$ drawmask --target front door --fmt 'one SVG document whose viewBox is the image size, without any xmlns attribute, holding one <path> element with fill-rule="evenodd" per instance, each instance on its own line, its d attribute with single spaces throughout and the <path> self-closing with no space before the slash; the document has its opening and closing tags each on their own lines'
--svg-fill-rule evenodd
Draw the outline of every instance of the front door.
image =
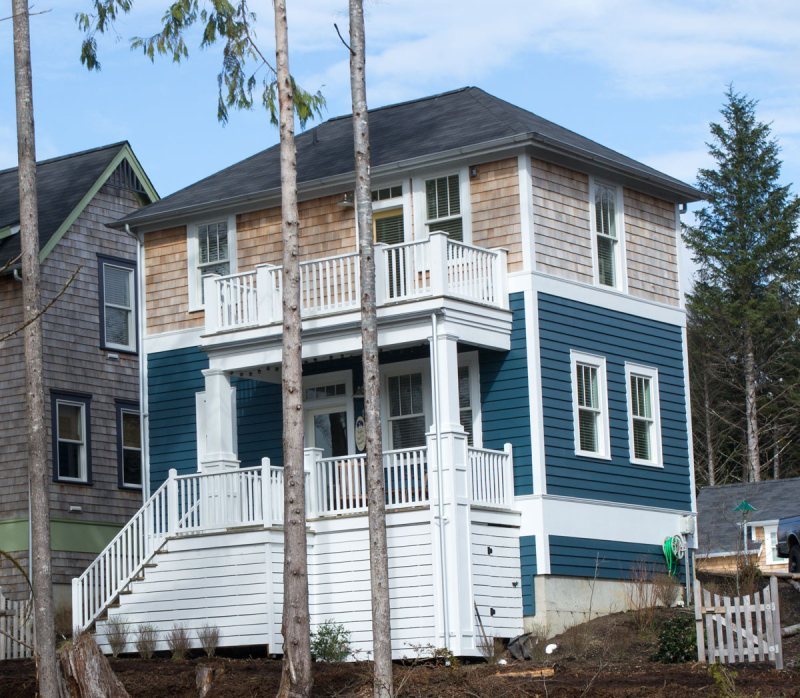
<svg viewBox="0 0 800 698">
<path fill-rule="evenodd" d="M 340 457 L 349 455 L 347 421 L 347 411 L 342 407 L 331 407 L 308 410 L 307 414 L 306 446 L 322 449 L 322 458 Z"/>
</svg>

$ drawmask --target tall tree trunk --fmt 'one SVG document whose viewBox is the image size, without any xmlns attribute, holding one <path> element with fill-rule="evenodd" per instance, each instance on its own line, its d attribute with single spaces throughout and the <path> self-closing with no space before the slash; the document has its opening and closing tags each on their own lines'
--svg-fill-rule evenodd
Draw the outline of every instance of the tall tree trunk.
<svg viewBox="0 0 800 698">
<path fill-rule="evenodd" d="M 299 282 L 299 252 L 298 233 L 299 225 L 296 172 L 296 151 L 294 135 L 294 97 L 288 57 L 288 28 L 285 0 L 274 0 L 277 81 L 279 105 L 281 190 L 283 257 L 283 322 L 282 367 L 284 486 L 284 587 L 282 629 L 284 648 L 283 672 L 278 696 L 296 698 L 310 696 L 313 681 L 311 669 L 304 466 L 300 295 Z"/>
<path fill-rule="evenodd" d="M 35 652 L 37 665 L 39 692 L 44 698 L 55 698 L 58 694 L 58 681 L 53 608 L 49 518 L 49 482 L 46 454 L 47 444 L 44 413 L 45 408 L 42 370 L 42 325 L 40 316 L 38 205 L 36 178 L 35 132 L 32 94 L 29 13 L 27 0 L 12 0 L 19 176 L 20 234 L 22 257 L 24 321 L 24 348 L 26 383 L 26 415 L 28 427 L 27 449 L 30 499 L 31 548 L 34 598 Z"/>
<path fill-rule="evenodd" d="M 710 486 L 716 485 L 716 472 L 715 457 L 712 430 L 711 409 L 709 392 L 708 377 L 707 373 L 704 373 L 703 382 L 703 407 L 705 427 L 705 437 L 706 443 L 708 482 Z"/>
<path fill-rule="evenodd" d="M 391 698 L 393 690 L 387 539 L 380 406 L 379 354 L 377 329 L 374 246 L 373 241 L 370 166 L 370 147 L 365 75 L 365 32 L 362 0 L 349 0 L 350 35 L 350 69 L 353 121 L 356 186 L 356 202 L 358 219 L 361 285 L 361 312 L 362 360 L 364 379 L 368 511 L 369 527 L 372 620 L 374 661 L 373 692 L 376 698 Z"/>
<path fill-rule="evenodd" d="M 747 454 L 746 458 L 747 476 L 748 481 L 761 481 L 759 452 L 759 440 L 756 395 L 756 372 L 752 333 L 746 328 L 744 339 L 744 369 L 746 434 Z"/>
<path fill-rule="evenodd" d="M 777 437 L 773 449 L 773 470 L 772 477 L 776 480 L 780 479 L 780 468 L 781 450 L 780 441 Z"/>
</svg>

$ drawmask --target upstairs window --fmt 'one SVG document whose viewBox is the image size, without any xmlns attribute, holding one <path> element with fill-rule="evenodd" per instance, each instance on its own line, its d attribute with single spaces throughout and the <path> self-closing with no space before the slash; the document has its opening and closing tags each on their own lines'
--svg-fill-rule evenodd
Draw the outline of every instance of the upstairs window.
<svg viewBox="0 0 800 698">
<path fill-rule="evenodd" d="M 575 451 L 577 455 L 605 458 L 610 458 L 609 446 L 608 417 L 605 358 L 572 352 L 571 357 L 575 443 Z"/>
<path fill-rule="evenodd" d="M 398 185 L 372 190 L 373 214 L 373 234 L 375 242 L 391 245 L 402 243 L 405 238 L 405 226 L 403 206 L 403 185 Z"/>
<path fill-rule="evenodd" d="M 389 407 L 388 421 L 392 449 L 403 449 L 424 446 L 426 442 L 425 432 L 426 424 L 424 409 L 422 373 L 411 373 L 403 375 L 392 376 L 388 377 Z"/>
<path fill-rule="evenodd" d="M 235 219 L 232 215 L 226 220 L 206 221 L 189 226 L 188 250 L 189 254 L 189 284 L 190 310 L 202 309 L 204 301 L 203 280 L 205 276 L 214 275 L 226 276 L 236 272 L 236 248 Z"/>
<path fill-rule="evenodd" d="M 596 275 L 597 283 L 603 286 L 618 288 L 622 287 L 621 241 L 622 229 L 619 213 L 618 198 L 618 189 L 613 186 L 598 182 L 594 182 L 593 188 L 592 215 L 593 234 L 595 239 L 596 257 Z"/>
<path fill-rule="evenodd" d="M 460 185 L 460 178 L 458 173 L 446 176 L 425 180 L 426 212 L 425 226 L 429 232 L 438 231 L 444 231 L 453 239 L 463 241 L 464 237 Z"/>
<path fill-rule="evenodd" d="M 135 265 L 129 262 L 100 258 L 101 345 L 105 348 L 132 352 L 136 351 Z"/>
<path fill-rule="evenodd" d="M 140 414 L 136 404 L 118 403 L 117 408 L 118 475 L 119 486 L 126 488 L 142 488 L 142 456 L 140 426 Z"/>
<path fill-rule="evenodd" d="M 628 389 L 628 414 L 630 457 L 632 463 L 651 465 L 661 465 L 661 451 L 658 400 L 658 378 L 657 371 L 651 368 L 626 364 L 626 378 Z"/>
<path fill-rule="evenodd" d="M 54 394 L 52 403 L 53 415 L 53 449 L 54 475 L 56 480 L 81 483 L 88 483 L 90 478 L 90 442 L 88 428 L 89 420 L 89 398 L 70 394 Z"/>
</svg>

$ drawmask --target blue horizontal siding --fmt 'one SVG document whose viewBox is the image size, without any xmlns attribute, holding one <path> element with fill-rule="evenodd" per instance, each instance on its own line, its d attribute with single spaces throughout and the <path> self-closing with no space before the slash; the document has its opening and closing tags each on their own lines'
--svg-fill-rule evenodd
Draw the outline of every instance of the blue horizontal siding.
<svg viewBox="0 0 800 698">
<path fill-rule="evenodd" d="M 528 361 L 526 335 L 524 297 L 522 293 L 510 294 L 510 306 L 512 313 L 512 327 L 509 352 L 480 350 L 481 418 L 484 448 L 501 449 L 507 441 L 513 445 L 514 472 L 514 488 L 516 496 L 534 493 L 530 424 L 530 409 L 528 385 Z"/>
<path fill-rule="evenodd" d="M 263 457 L 270 457 L 272 465 L 282 465 L 282 389 L 280 384 L 262 382 L 248 379 L 236 378 L 231 382 L 236 388 L 238 456 L 242 468 L 260 465 Z"/>
<path fill-rule="evenodd" d="M 634 575 L 634 568 L 644 565 L 649 573 L 667 573 L 666 563 L 661 546 L 606 540 L 557 536 L 549 535 L 550 567 L 552 575 L 629 581 Z"/>
<path fill-rule="evenodd" d="M 691 507 L 687 420 L 684 389 L 682 332 L 680 327 L 547 294 L 538 294 L 542 380 L 543 415 L 548 493 L 553 494 L 686 510 Z M 607 372 L 611 460 L 575 456 L 570 349 L 605 356 Z M 662 440 L 663 468 L 630 464 L 625 373 L 625 361 L 658 369 Z"/>
<path fill-rule="evenodd" d="M 208 368 L 208 357 L 198 347 L 149 354 L 147 358 L 148 375 L 149 449 L 151 491 L 157 489 L 167 477 L 170 468 L 175 468 L 180 473 L 189 473 L 197 471 L 197 450 L 195 393 L 204 390 L 205 384 L 202 370 Z"/>
<path fill-rule="evenodd" d="M 535 536 L 520 536 L 520 561 L 523 610 L 523 616 L 532 616 L 536 614 L 535 593 L 535 577 L 537 573 L 537 562 L 536 553 Z"/>
</svg>

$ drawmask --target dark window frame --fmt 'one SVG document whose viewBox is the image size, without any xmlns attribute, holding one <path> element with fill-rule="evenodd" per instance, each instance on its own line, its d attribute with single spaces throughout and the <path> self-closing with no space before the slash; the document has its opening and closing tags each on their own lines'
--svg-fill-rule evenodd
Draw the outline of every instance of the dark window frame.
<svg viewBox="0 0 800 698">
<path fill-rule="evenodd" d="M 139 305 L 136 261 L 98 254 L 98 291 L 99 313 L 99 332 L 100 348 L 112 352 L 134 355 L 138 354 L 139 327 L 138 322 Z M 131 349 L 122 348 L 115 346 L 109 346 L 106 340 L 105 307 L 105 279 L 104 268 L 106 264 L 130 269 L 133 275 L 133 292 L 132 296 L 133 302 L 133 340 Z"/>
<path fill-rule="evenodd" d="M 88 394 L 64 391 L 51 391 L 51 415 L 52 451 L 53 481 L 58 483 L 82 486 L 93 486 L 92 473 L 91 408 L 92 396 Z M 58 402 L 80 403 L 83 405 L 84 423 L 84 443 L 86 463 L 86 480 L 81 480 L 61 477 L 59 470 L 58 408 Z"/>
<path fill-rule="evenodd" d="M 141 412 L 139 403 L 134 401 L 117 400 L 115 403 L 116 425 L 117 463 L 118 487 L 122 489 L 136 491 L 141 491 L 143 486 L 143 482 L 138 485 L 125 483 L 124 478 L 124 458 L 123 435 L 123 425 L 122 420 L 123 412 L 134 412 L 139 416 L 140 442 L 140 463 L 143 468 L 143 446 L 141 442 Z"/>
</svg>

